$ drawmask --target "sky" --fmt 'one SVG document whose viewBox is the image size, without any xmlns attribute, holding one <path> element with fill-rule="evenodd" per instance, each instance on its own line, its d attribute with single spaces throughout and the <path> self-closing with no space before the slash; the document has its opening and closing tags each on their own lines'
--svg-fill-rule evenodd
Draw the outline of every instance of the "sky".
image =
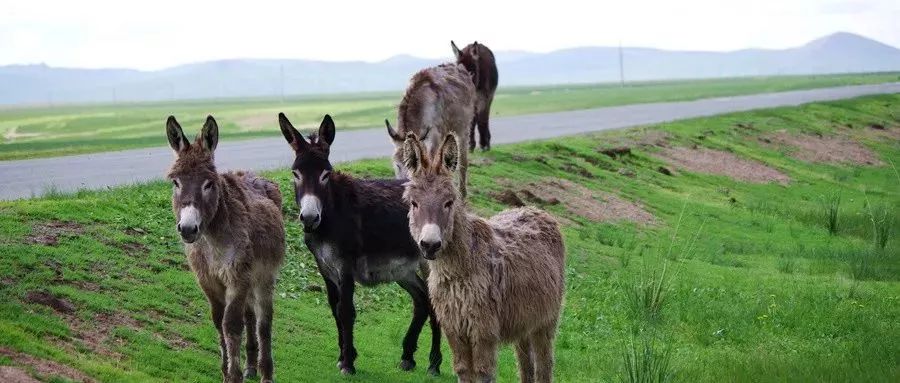
<svg viewBox="0 0 900 383">
<path fill-rule="evenodd" d="M 900 48 L 900 0 L 677 0 L 629 0 L 612 2 L 599 0 L 507 1 L 472 0 L 440 1 L 278 1 L 260 0 L 231 2 L 199 0 L 113 1 L 83 0 L 74 1 L 4 0 L 0 10 L 0 65 L 44 63 L 55 67 L 160 69 L 193 62 L 237 58 L 272 58 L 379 61 L 401 53 L 430 58 L 450 57 L 449 40 L 466 43 L 476 39 L 495 51 L 512 50 L 543 52 L 581 46 L 636 46 L 678 50 L 726 51 L 753 47 L 778 49 L 797 46 L 837 31 L 853 32 Z"/>
</svg>

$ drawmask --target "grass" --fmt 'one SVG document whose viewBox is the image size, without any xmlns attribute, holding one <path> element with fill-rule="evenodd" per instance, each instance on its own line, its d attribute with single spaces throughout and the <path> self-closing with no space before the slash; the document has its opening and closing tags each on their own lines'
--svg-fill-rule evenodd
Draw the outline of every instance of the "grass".
<svg viewBox="0 0 900 383">
<path fill-rule="evenodd" d="M 834 192 L 829 195 L 822 197 L 822 207 L 824 214 L 825 225 L 831 235 L 838 235 L 838 220 L 840 209 L 841 198 L 839 192 Z"/>
<path fill-rule="evenodd" d="M 623 354 L 623 358 L 624 372 L 621 379 L 622 383 L 668 383 L 675 381 L 675 373 L 671 369 L 670 365 L 671 359 L 671 353 L 669 349 L 661 350 L 651 341 L 644 339 L 639 345 L 633 340 L 626 348 Z"/>
<path fill-rule="evenodd" d="M 147 147 L 166 146 L 161 132 L 163 122 L 169 114 L 175 114 L 183 125 L 200 124 L 207 114 L 216 115 L 223 141 L 278 136 L 275 114 L 285 112 L 298 121 L 311 121 L 297 128 L 315 128 L 322 115 L 328 112 L 337 118 L 339 130 L 380 127 L 385 118 L 395 119 L 400 92 L 364 94 L 292 97 L 283 102 L 275 99 L 231 99 L 107 105 L 65 105 L 50 107 L 0 108 L 0 134 L 4 135 L 0 149 L 0 160 L 24 159 Z M 703 98 L 848 85 L 880 83 L 900 80 L 899 73 L 736 78 L 632 83 L 625 87 L 612 84 L 499 88 L 492 110 L 493 116 L 504 116 L 572 110 L 638 103 L 691 100 Z"/>
<path fill-rule="evenodd" d="M 687 382 L 841 381 L 894 382 L 900 378 L 900 259 L 897 214 L 887 213 L 885 249 L 876 251 L 869 207 L 900 207 L 900 191 L 893 167 L 806 163 L 760 141 L 759 136 L 776 131 L 833 134 L 837 131 L 855 137 L 887 161 L 900 157 L 899 143 L 866 135 L 868 124 L 875 122 L 900 130 L 896 114 L 900 94 L 732 114 L 599 134 L 500 146 L 485 154 L 476 154 L 470 167 L 470 205 L 482 217 L 507 208 L 493 197 L 505 188 L 519 190 L 558 177 L 593 191 L 603 191 L 640 204 L 656 218 L 649 224 L 591 221 L 561 203 L 541 205 L 562 220 L 567 253 L 565 303 L 556 346 L 556 381 L 573 382 L 651 381 L 677 380 Z M 0 204 L 0 356 L 13 350 L 71 366 L 99 380 L 112 382 L 219 381 L 218 349 L 205 300 L 185 264 L 170 207 L 171 187 L 164 181 Z M 303 246 L 299 224 L 292 218 L 287 222 L 288 256 L 277 286 L 274 338 L 276 378 L 281 381 L 335 381 L 454 382 L 446 345 L 442 377 L 428 378 L 423 367 L 430 336 L 424 331 L 417 356 L 420 367 L 410 374 L 399 371 L 400 344 L 411 314 L 410 298 L 396 285 L 357 289 L 359 374 L 345 379 L 333 366 L 337 356 L 335 328 L 313 259 Z M 730 152 L 768 164 L 791 177 L 790 184 L 753 184 L 672 167 L 655 157 L 656 147 L 632 146 L 632 154 L 612 159 L 596 149 L 624 143 L 656 129 L 670 133 L 669 145 L 696 145 Z M 642 307 L 659 307 L 655 321 L 633 315 L 628 284 L 647 280 L 654 274 Z M 43 290 L 72 302 L 76 312 L 62 315 L 47 307 L 23 301 L 28 292 Z M 823 224 L 820 197 L 840 189 L 839 231 L 833 236 Z M 339 169 L 360 176 L 391 177 L 387 159 L 340 164 Z M 514 354 L 506 346 L 499 356 L 499 382 L 516 380 Z M 289 171 L 266 173 L 291 194 Z M 287 203 L 284 217 L 297 217 L 297 207 Z M 658 172 L 660 165 L 674 169 L 672 176 Z M 752 130 L 734 127 L 739 123 L 756 127 Z M 18 364 L 8 356 L 1 364 Z M 39 244 L 53 236 L 53 244 Z"/>
</svg>

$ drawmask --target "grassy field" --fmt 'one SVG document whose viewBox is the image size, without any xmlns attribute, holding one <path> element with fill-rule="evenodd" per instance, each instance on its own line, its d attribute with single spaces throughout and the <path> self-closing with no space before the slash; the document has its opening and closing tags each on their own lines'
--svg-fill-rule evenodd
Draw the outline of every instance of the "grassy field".
<svg viewBox="0 0 900 383">
<path fill-rule="evenodd" d="M 561 218 L 567 250 L 567 296 L 556 345 L 558 382 L 627 382 L 628 370 L 644 377 L 652 369 L 664 378 L 683 382 L 900 381 L 900 220 L 900 175 L 895 167 L 900 161 L 900 94 L 741 113 L 607 133 L 504 146 L 474 157 L 470 172 L 471 207 L 484 216 L 501 210 L 516 197 L 534 202 Z M 186 266 L 172 216 L 168 183 L 157 183 L 0 204 L 0 365 L 14 365 L 50 381 L 65 381 L 52 372 L 77 378 L 78 372 L 108 382 L 219 382 L 217 343 L 206 303 Z M 410 318 L 410 300 L 398 286 L 358 289 L 357 376 L 344 378 L 334 368 L 337 355 L 334 326 L 312 257 L 303 247 L 296 206 L 286 205 L 289 252 L 277 288 L 274 340 L 276 378 L 283 382 L 312 381 L 454 382 L 447 349 L 441 378 L 428 378 L 424 369 L 429 338 L 427 331 L 420 338 L 419 367 L 411 373 L 399 372 L 400 341 Z M 790 180 L 756 183 L 689 170 L 663 160 L 677 148 L 694 147 L 765 165 Z M 798 159 L 801 150 L 777 144 L 780 137 L 801 135 L 858 142 L 876 165 L 819 163 Z M 341 164 L 340 169 L 361 176 L 391 176 L 387 159 Z M 514 355 L 508 347 L 501 351 L 499 381 L 515 381 Z M 283 193 L 292 194 L 289 171 L 268 173 L 281 184 Z M 624 145 L 631 153 L 611 158 L 601 150 Z M 882 124 L 887 130 L 874 130 L 869 124 Z"/>
<path fill-rule="evenodd" d="M 200 124 L 207 114 L 214 114 L 219 121 L 223 141 L 278 135 L 275 116 L 280 112 L 285 112 L 301 121 L 310 121 L 309 127 L 325 113 L 332 113 L 341 129 L 380 127 L 385 118 L 396 119 L 395 108 L 401 96 L 399 92 L 388 93 L 291 98 L 282 103 L 271 99 L 246 100 L 180 101 L 171 103 L 41 107 L 14 109 L 0 109 L 0 134 L 4 135 L 0 149 L 0 160 L 54 156 L 166 145 L 159 132 L 166 117 L 174 113 L 185 126 Z M 500 88 L 491 112 L 496 116 L 571 110 L 626 104 L 683 100 L 848 85 L 900 81 L 899 73 L 747 78 L 635 83 L 621 89 L 617 84 L 526 88 Z"/>
</svg>

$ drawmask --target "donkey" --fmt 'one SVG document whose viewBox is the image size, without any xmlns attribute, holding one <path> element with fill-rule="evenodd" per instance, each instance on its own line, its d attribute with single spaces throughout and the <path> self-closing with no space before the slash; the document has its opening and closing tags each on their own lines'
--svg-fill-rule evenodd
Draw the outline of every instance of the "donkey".
<svg viewBox="0 0 900 383">
<path fill-rule="evenodd" d="M 276 277 L 285 255 L 285 235 L 281 210 L 282 198 L 276 183 L 243 171 L 217 174 L 213 154 L 218 142 L 218 127 L 214 118 L 209 115 L 193 145 L 189 142 L 175 118 L 170 115 L 166 128 L 169 143 L 177 157 L 166 177 L 173 183 L 172 205 L 177 223 L 176 227 L 182 239 L 190 266 L 211 307 L 212 319 L 219 335 L 223 381 L 227 383 L 241 382 L 260 373 L 262 382 L 273 382 L 273 363 L 271 349 L 271 336 L 273 309 L 272 300 Z M 245 324 L 248 334 L 246 346 L 247 366 L 242 377 L 240 366 L 240 350 L 242 334 Z"/>
<path fill-rule="evenodd" d="M 404 165 L 402 155 L 402 147 L 407 134 L 414 133 L 423 140 L 429 152 L 434 151 L 446 134 L 455 134 L 459 147 L 464 148 L 460 157 L 460 176 L 459 183 L 462 196 L 466 197 L 467 170 L 468 164 L 467 153 L 468 143 L 465 139 L 470 124 L 474 115 L 475 87 L 471 76 L 462 65 L 448 63 L 424 69 L 415 74 L 412 78 L 398 109 L 398 126 L 395 131 L 389 121 L 385 120 L 386 127 L 395 147 L 393 158 L 396 178 L 408 178 L 408 172 Z"/>
<path fill-rule="evenodd" d="M 548 382 L 552 379 L 553 347 L 564 291 L 564 244 L 557 222 L 548 214 L 533 207 L 506 210 L 487 220 L 466 213 L 466 204 L 452 185 L 452 173 L 457 166 L 460 151 L 453 137 L 447 136 L 435 156 L 430 158 L 416 136 L 412 135 L 404 143 L 404 162 L 411 172 L 403 197 L 411 207 L 409 213 L 409 229 L 429 265 L 428 286 L 432 302 L 453 353 L 453 366 L 460 382 L 494 382 L 498 347 L 502 343 L 515 343 L 521 382 Z"/>
<path fill-rule="evenodd" d="M 335 137 L 335 126 L 331 117 L 326 114 L 317 133 L 304 139 L 282 112 L 279 116 L 281 131 L 295 153 L 295 159 L 292 166 L 296 202 L 300 209 L 300 219 L 303 223 L 305 244 L 314 257 L 325 284 L 329 303 L 337 326 L 339 354 L 337 367 L 345 374 L 355 374 L 354 362 L 357 356 L 353 341 L 353 328 L 356 315 L 353 300 L 355 282 L 368 286 L 396 281 L 413 299 L 413 317 L 403 341 L 403 351 L 399 367 L 407 372 L 415 367 L 414 355 L 419 336 L 426 319 L 430 319 L 432 337 L 429 373 L 438 375 L 442 357 L 440 347 L 440 328 L 430 303 L 425 282 L 416 272 L 425 265 L 419 256 L 419 251 L 408 230 L 408 207 L 402 200 L 403 180 L 362 180 L 334 171 L 329 160 L 330 147 Z"/>
<path fill-rule="evenodd" d="M 498 71 L 493 53 L 488 47 L 476 41 L 460 50 L 452 40 L 451 45 L 458 64 L 462 64 L 472 74 L 476 89 L 475 116 L 471 123 L 469 149 L 473 151 L 475 147 L 475 130 L 477 125 L 479 136 L 479 146 L 484 151 L 490 150 L 490 137 L 489 122 L 490 110 L 494 95 L 498 85 Z"/>
</svg>

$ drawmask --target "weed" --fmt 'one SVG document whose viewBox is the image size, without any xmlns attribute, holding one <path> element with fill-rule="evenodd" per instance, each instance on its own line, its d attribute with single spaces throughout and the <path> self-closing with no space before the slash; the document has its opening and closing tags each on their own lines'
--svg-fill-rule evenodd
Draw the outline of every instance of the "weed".
<svg viewBox="0 0 900 383">
<path fill-rule="evenodd" d="M 827 196 L 822 196 L 821 201 L 826 227 L 831 235 L 838 235 L 838 219 L 840 208 L 841 198 L 839 192 L 834 192 Z"/>
<path fill-rule="evenodd" d="M 867 211 L 872 227 L 872 233 L 873 245 L 877 249 L 884 250 L 886 247 L 890 237 L 894 217 L 889 206 L 881 204 L 874 206 L 868 200 L 868 196 L 866 196 L 866 203 Z"/>
<path fill-rule="evenodd" d="M 625 383 L 663 383 L 675 381 L 675 373 L 671 365 L 671 353 L 669 348 L 658 349 L 653 341 L 643 340 L 637 345 L 633 338 L 630 344 L 626 345 L 623 354 L 623 373 L 620 380 Z"/>
<path fill-rule="evenodd" d="M 641 274 L 637 280 L 632 280 L 623 286 L 624 291 L 632 317 L 650 321 L 655 321 L 659 319 L 664 305 L 667 300 L 671 282 L 671 278 L 667 275 L 668 267 L 668 263 L 664 261 L 662 267 L 658 270 L 654 270 L 648 274 L 645 266 L 642 267 Z"/>
</svg>

